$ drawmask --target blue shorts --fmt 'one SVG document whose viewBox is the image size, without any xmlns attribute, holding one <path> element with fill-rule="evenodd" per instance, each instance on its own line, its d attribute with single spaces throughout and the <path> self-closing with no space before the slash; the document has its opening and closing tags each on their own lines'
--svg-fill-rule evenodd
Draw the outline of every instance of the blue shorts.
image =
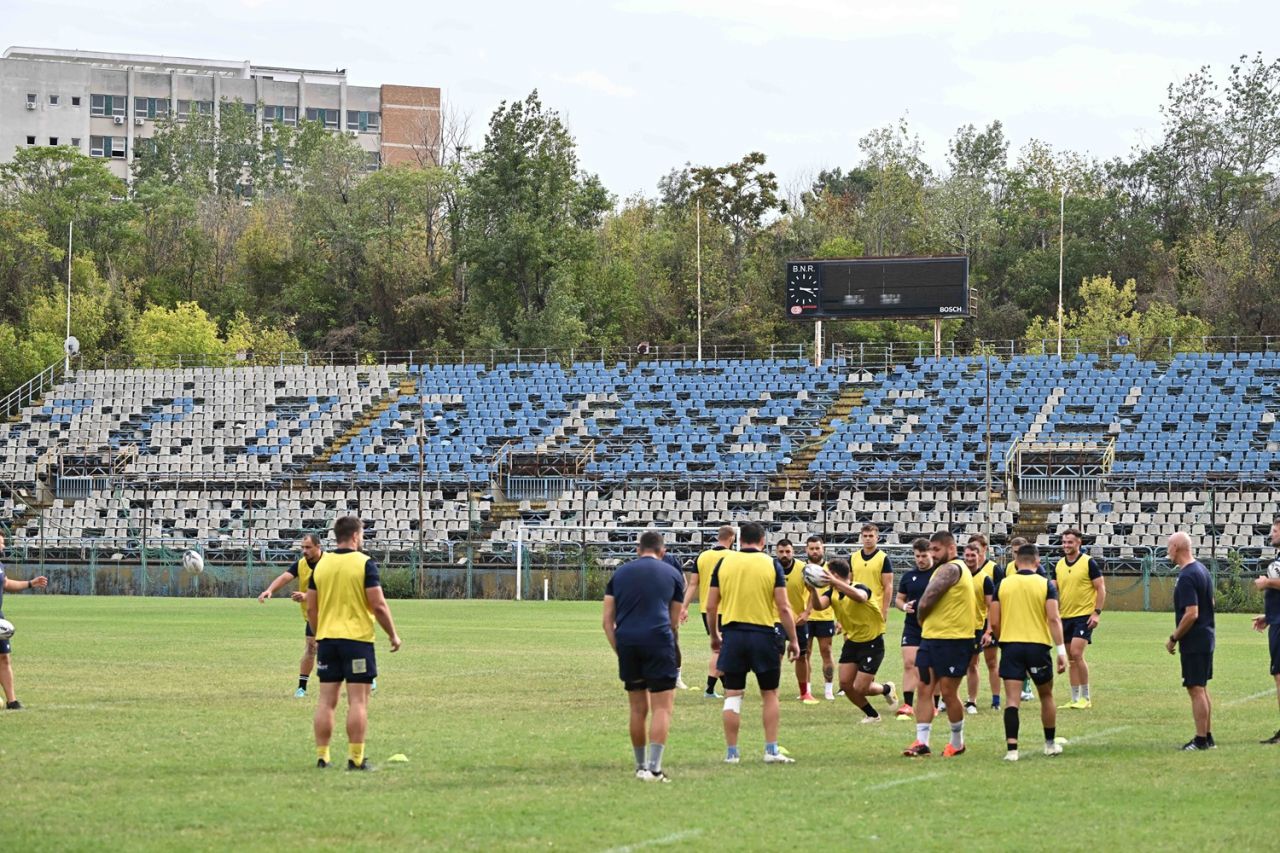
<svg viewBox="0 0 1280 853">
<path fill-rule="evenodd" d="M 919 624 L 909 624 L 904 624 L 900 646 L 905 647 L 920 647 L 922 640 L 922 633 Z"/>
<path fill-rule="evenodd" d="M 1073 639 L 1083 639 L 1091 645 L 1093 629 L 1088 627 L 1089 615 L 1062 619 L 1065 642 L 1069 644 Z"/>
<path fill-rule="evenodd" d="M 345 681 L 349 683 L 371 683 L 377 676 L 375 652 L 373 643 L 343 639 L 320 639 L 317 644 L 317 672 L 320 683 L 332 683 Z"/>
<path fill-rule="evenodd" d="M 1180 652 L 1180 657 L 1182 676 L 1182 686 L 1187 687 L 1205 687 L 1213 675 L 1213 652 Z"/>
<path fill-rule="evenodd" d="M 11 654 L 11 647 L 10 640 L 0 640 L 0 655 L 6 655 Z"/>
<path fill-rule="evenodd" d="M 1280 624 L 1273 624 L 1268 626 L 1268 636 L 1270 652 L 1270 672 L 1273 676 L 1280 675 Z"/>
<path fill-rule="evenodd" d="M 845 639 L 839 660 L 840 665 L 854 664 L 859 672 L 875 675 L 882 663 L 885 653 L 884 637 L 882 635 L 870 641 L 858 642 Z"/>
<path fill-rule="evenodd" d="M 923 639 L 917 653 L 916 663 L 921 681 L 926 684 L 931 683 L 933 678 L 949 678 L 960 679 L 966 675 L 973 655 L 973 641 L 967 638 L 959 639 Z"/>
<path fill-rule="evenodd" d="M 647 690 L 651 692 L 661 692 L 675 689 L 678 669 L 674 643 L 630 644 L 619 641 L 617 647 L 619 677 L 627 691 Z"/>
<path fill-rule="evenodd" d="M 785 651 L 785 641 L 776 630 L 765 630 L 737 629 L 730 627 L 723 632 L 717 664 L 724 687 L 729 690 L 745 690 L 747 673 L 755 674 L 760 691 L 777 690 L 780 681 L 782 657 Z"/>
<path fill-rule="evenodd" d="M 1029 677 L 1037 686 L 1053 681 L 1055 674 L 1055 663 L 1052 658 L 1050 646 L 1036 643 L 1012 642 L 1000 644 L 999 677 L 1003 680 L 1023 681 Z"/>
<path fill-rule="evenodd" d="M 802 654 L 809 652 L 811 643 L 811 637 L 809 629 L 809 622 L 795 625 L 798 643 Z"/>
<path fill-rule="evenodd" d="M 810 637 L 816 639 L 829 638 L 833 638 L 836 632 L 834 620 L 818 620 L 820 621 L 809 620 L 807 624 L 809 628 Z"/>
</svg>

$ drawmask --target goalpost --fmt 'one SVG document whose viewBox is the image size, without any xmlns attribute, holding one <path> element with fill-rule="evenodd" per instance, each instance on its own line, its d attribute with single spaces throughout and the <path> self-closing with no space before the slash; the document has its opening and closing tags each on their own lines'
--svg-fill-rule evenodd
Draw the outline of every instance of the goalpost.
<svg viewBox="0 0 1280 853">
<path fill-rule="evenodd" d="M 534 570 L 530 560 L 538 553 L 557 547 L 569 546 L 578 548 L 578 557 L 584 556 L 587 549 L 599 549 L 606 559 L 616 559 L 620 562 L 633 558 L 640 534 L 650 530 L 662 533 L 669 553 L 674 552 L 679 556 L 694 555 L 714 545 L 721 525 L 707 526 L 654 525 L 640 526 L 620 525 L 616 526 L 549 524 L 532 524 L 521 520 L 516 529 L 515 554 L 515 600 L 523 600 L 526 593 L 525 573 Z M 549 580 L 544 577 L 543 592 L 544 601 L 550 597 Z M 740 522 L 734 521 L 728 523 L 734 529 L 736 549 Z M 626 534 L 625 540 L 620 536 L 615 540 L 613 534 Z M 535 598 L 537 590 L 528 590 Z"/>
</svg>

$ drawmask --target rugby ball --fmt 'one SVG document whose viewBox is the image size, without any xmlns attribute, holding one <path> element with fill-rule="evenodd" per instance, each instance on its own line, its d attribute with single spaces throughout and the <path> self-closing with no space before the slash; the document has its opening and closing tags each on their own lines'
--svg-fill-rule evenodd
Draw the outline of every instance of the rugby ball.
<svg viewBox="0 0 1280 853">
<path fill-rule="evenodd" d="M 827 586 L 826 573 L 823 567 L 819 564 L 809 563 L 804 566 L 803 571 L 803 579 L 806 585 L 813 589 L 819 589 Z"/>
<path fill-rule="evenodd" d="M 15 626 L 10 622 L 4 619 L 0 619 L 0 641 L 5 641 L 10 639 L 15 633 Z"/>
<path fill-rule="evenodd" d="M 1276 559 L 1268 565 L 1267 572 L 1267 576 L 1271 579 L 1280 579 L 1280 559 Z"/>
<path fill-rule="evenodd" d="M 202 555 L 198 552 L 194 550 L 188 550 L 183 555 L 182 560 L 182 564 L 185 569 L 194 573 L 202 573 L 204 566 L 204 561 Z"/>
</svg>

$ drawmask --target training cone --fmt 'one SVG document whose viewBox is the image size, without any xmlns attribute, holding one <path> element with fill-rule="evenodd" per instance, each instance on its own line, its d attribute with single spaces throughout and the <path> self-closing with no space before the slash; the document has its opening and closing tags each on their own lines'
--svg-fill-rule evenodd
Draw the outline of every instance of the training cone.
<svg viewBox="0 0 1280 853">
<path fill-rule="evenodd" d="M 403 754 L 395 754 L 387 759 L 388 763 L 408 763 L 409 759 Z"/>
</svg>

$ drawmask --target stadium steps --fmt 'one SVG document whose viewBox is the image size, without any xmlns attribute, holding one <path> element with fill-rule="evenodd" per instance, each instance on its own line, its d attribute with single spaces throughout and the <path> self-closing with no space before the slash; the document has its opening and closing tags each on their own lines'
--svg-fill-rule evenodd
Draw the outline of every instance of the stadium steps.
<svg viewBox="0 0 1280 853">
<path fill-rule="evenodd" d="M 1040 535 L 1051 531 L 1050 515 L 1061 511 L 1062 504 L 1022 502 L 1010 537 L 1021 537 L 1026 539 L 1030 542 L 1035 543 Z"/>
<path fill-rule="evenodd" d="M 398 386 L 363 411 L 344 432 L 335 439 L 320 453 L 315 456 L 305 469 L 306 474 L 321 472 L 332 458 L 389 409 L 402 396 L 416 394 L 418 389 L 416 381 L 406 374 L 400 374 L 393 378 L 398 379 Z M 306 481 L 304 477 L 300 482 L 305 485 Z"/>
<path fill-rule="evenodd" d="M 782 470 L 771 479 L 771 490 L 775 491 L 784 490 L 798 486 L 810 478 L 810 466 L 836 429 L 835 421 L 848 418 L 852 410 L 862 405 L 864 394 L 864 388 L 860 386 L 845 386 L 840 393 L 828 408 L 818 425 L 821 431 L 821 435 L 802 446 L 792 454 L 792 459 Z"/>
</svg>

